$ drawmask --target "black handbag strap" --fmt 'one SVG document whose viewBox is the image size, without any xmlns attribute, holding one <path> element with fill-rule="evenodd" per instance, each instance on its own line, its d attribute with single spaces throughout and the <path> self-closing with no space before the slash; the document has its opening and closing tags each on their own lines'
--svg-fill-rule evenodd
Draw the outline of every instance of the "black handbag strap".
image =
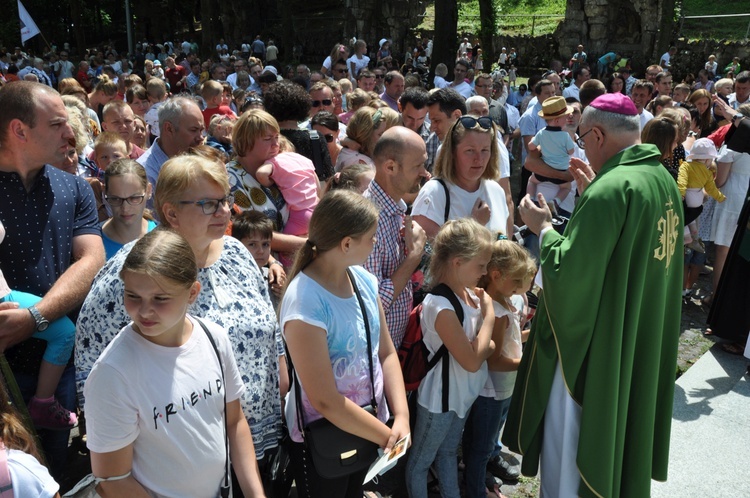
<svg viewBox="0 0 750 498">
<path fill-rule="evenodd" d="M 353 289 L 363 315 L 368 351 L 368 358 L 370 381 L 372 392 L 371 404 L 376 414 L 377 412 L 377 404 L 374 385 L 374 368 L 372 360 L 372 342 L 368 315 L 363 301 L 354 277 L 350 269 L 347 268 L 347 274 L 352 284 Z M 299 378 L 295 372 L 292 360 L 287 347 L 286 353 L 290 371 L 293 378 L 293 384 L 295 396 L 295 405 L 297 416 L 297 425 L 301 434 L 304 435 L 303 427 L 305 426 L 303 412 L 301 408 L 302 404 L 302 399 Z"/>
<path fill-rule="evenodd" d="M 222 498 L 228 498 L 230 489 L 229 478 L 229 451 L 227 435 L 228 435 L 227 420 L 227 416 L 226 385 L 224 375 L 223 363 L 215 341 L 212 335 L 203 321 L 196 317 L 192 317 L 197 321 L 204 331 L 216 355 L 219 365 L 221 374 L 224 404 L 224 432 L 225 454 L 225 466 L 224 483 L 220 488 Z"/>
</svg>

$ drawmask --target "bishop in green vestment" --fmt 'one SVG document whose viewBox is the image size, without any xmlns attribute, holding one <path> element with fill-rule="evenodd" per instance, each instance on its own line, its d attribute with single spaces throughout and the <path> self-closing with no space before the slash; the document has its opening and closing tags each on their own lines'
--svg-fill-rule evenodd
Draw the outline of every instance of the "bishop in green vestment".
<svg viewBox="0 0 750 498">
<path fill-rule="evenodd" d="M 681 309 L 683 212 L 676 183 L 659 161 L 660 153 L 656 146 L 639 144 L 639 117 L 631 101 L 620 94 L 607 94 L 596 99 L 584 112 L 579 131 L 592 169 L 581 163 L 571 165 L 576 181 L 586 186 L 563 236 L 550 229 L 550 214 L 542 199 L 538 208 L 526 197 L 519 208 L 523 219 L 532 230 L 541 234 L 540 255 L 543 289 L 529 339 L 524 352 L 502 441 L 512 450 L 523 454 L 522 473 L 536 476 L 545 436 L 545 415 L 556 417 L 547 410 L 556 370 L 560 370 L 566 394 L 580 408 L 577 422 L 580 427 L 574 471 L 580 497 L 650 497 L 651 479 L 666 480 Z M 544 464 L 541 477 L 544 486 Z"/>
</svg>

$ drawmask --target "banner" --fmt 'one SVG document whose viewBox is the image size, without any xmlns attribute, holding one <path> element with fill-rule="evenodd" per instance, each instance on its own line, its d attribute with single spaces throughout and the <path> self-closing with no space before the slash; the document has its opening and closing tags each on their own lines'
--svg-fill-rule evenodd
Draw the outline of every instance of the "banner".
<svg viewBox="0 0 750 498">
<path fill-rule="evenodd" d="M 19 19 L 22 44 L 40 33 L 39 29 L 23 5 L 20 0 L 18 0 Z"/>
</svg>

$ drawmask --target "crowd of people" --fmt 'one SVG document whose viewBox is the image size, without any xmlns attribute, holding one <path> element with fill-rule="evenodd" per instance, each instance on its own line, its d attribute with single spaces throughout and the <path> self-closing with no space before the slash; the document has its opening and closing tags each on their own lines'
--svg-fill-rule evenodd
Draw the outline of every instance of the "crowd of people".
<svg viewBox="0 0 750 498">
<path fill-rule="evenodd" d="M 516 87 L 518 52 L 502 48 L 497 65 L 485 70 L 480 47 L 463 38 L 454 60 L 436 64 L 434 81 L 425 81 L 433 44 L 425 39 L 398 55 L 385 37 L 373 46 L 359 39 L 335 44 L 317 71 L 304 64 L 282 67 L 275 43 L 257 38 L 232 50 L 220 39 L 211 58 L 199 60 L 195 43 L 139 44 L 133 58 L 106 47 L 73 64 L 68 46 L 44 60 L 1 52 L 0 187 L 7 198 L 0 207 L 0 341 L 41 439 L 46 463 L 56 481 L 65 474 L 69 430 L 77 426 L 86 437 L 93 475 L 104 496 L 216 496 L 231 480 L 234 496 L 265 496 L 283 443 L 300 497 L 361 497 L 368 465 L 355 465 L 331 477 L 308 440 L 319 420 L 388 452 L 410 433 L 405 487 L 410 497 L 426 497 L 434 487 L 445 497 L 500 495 L 500 481 L 540 473 L 543 496 L 648 496 L 651 479 L 665 480 L 682 298 L 694 297 L 697 277 L 707 267 L 705 242 L 714 243 L 713 289 L 728 288 L 722 269 L 736 267 L 737 226 L 750 183 L 750 156 L 737 142 L 750 124 L 750 76 L 735 60 L 721 76 L 713 55 L 694 79 L 676 84 L 669 68 L 677 54 L 672 48 L 640 77 L 614 52 L 591 62 L 580 44 L 565 69 L 558 60 Z M 399 349 L 414 332 L 415 313 L 429 365 L 417 389 L 406 392 Z M 22 458 L 40 458 L 26 434 L 3 431 L 12 471 Z M 40 466 L 12 478 L 53 497 L 59 488 Z M 747 330 L 728 330 L 717 318 L 714 333 L 731 338 L 727 349 L 741 354 Z M 733 297 L 726 292 L 698 296 L 718 309 Z M 521 469 L 507 456 L 509 450 L 524 455 Z M 459 482 L 459 445 L 465 482 Z"/>
</svg>

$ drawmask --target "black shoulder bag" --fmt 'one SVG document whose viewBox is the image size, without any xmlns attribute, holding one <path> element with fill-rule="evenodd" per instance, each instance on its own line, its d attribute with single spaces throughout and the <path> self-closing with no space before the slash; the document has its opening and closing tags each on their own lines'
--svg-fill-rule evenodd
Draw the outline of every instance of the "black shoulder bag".
<svg viewBox="0 0 750 498">
<path fill-rule="evenodd" d="M 367 469 L 377 459 L 379 446 L 375 443 L 345 431 L 339 428 L 324 418 L 305 424 L 302 408 L 302 399 L 298 376 L 293 378 L 298 428 L 304 436 L 305 449 L 308 453 L 318 475 L 326 479 L 334 479 L 349 475 Z M 348 275 L 361 309 L 364 320 L 367 342 L 369 370 L 372 395 L 370 405 L 363 408 L 374 417 L 377 412 L 377 402 L 375 398 L 374 377 L 374 370 L 372 360 L 372 342 L 367 311 L 352 272 L 347 270 Z M 294 374 L 293 363 L 288 355 L 290 371 Z"/>
</svg>

